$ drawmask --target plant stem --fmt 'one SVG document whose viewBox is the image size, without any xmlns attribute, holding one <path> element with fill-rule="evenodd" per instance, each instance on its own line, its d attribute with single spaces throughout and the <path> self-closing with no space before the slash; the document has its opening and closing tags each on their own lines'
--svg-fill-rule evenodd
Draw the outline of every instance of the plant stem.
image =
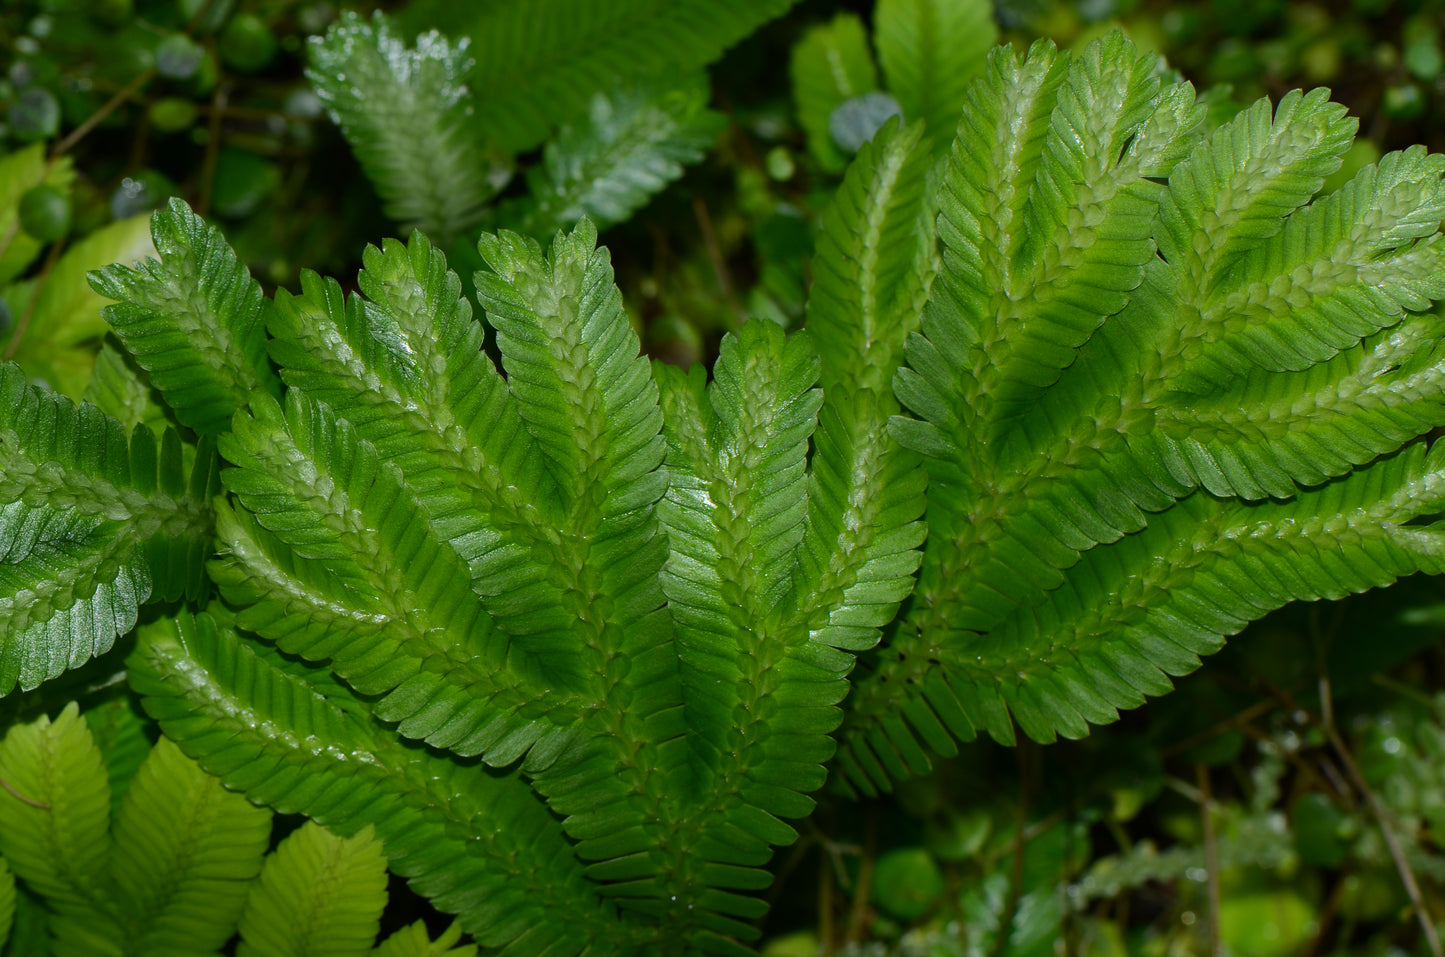
<svg viewBox="0 0 1445 957">
<path fill-rule="evenodd" d="M 8 361 L 13 358 L 31 322 L 41 296 L 55 264 L 65 244 L 63 239 L 52 243 L 50 247 L 25 309 L 4 352 L 3 358 Z"/>
<path fill-rule="evenodd" d="M 1203 763 L 1196 763 L 1196 780 L 1200 796 L 1200 810 L 1205 857 L 1208 909 L 1206 924 L 1208 937 L 1208 953 L 1213 957 L 1221 957 L 1221 940 L 1219 920 L 1221 897 L 1219 878 L 1219 862 L 1217 838 L 1212 819 L 1213 799 L 1208 771 Z"/>
<path fill-rule="evenodd" d="M 1319 679 L 1319 690 L 1321 705 L 1321 723 L 1330 742 L 1350 779 L 1360 791 L 1375 818 L 1414 910 L 1432 957 L 1445 957 L 1430 911 L 1390 819 L 1390 812 L 1369 785 L 1335 726 L 1330 680 L 1327 674 L 1322 673 Z"/>
</svg>

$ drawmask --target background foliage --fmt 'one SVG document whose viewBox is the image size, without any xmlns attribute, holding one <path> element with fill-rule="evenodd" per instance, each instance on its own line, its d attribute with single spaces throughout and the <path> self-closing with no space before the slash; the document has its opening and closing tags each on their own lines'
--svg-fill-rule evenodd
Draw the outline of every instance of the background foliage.
<svg viewBox="0 0 1445 957">
<path fill-rule="evenodd" d="M 755 34 L 725 18 L 695 31 L 706 48 L 677 53 L 714 66 L 682 84 L 663 84 L 669 65 L 618 44 L 552 72 L 482 45 L 491 28 L 446 3 L 391 4 L 399 45 L 434 27 L 446 34 L 411 60 L 356 62 L 344 36 L 385 29 L 364 8 L 353 19 L 330 3 L 234 0 L 14 0 L 0 10 L 0 48 L 12 53 L 0 88 L 5 154 L 0 169 L 0 341 L 31 377 L 75 398 L 101 390 L 159 433 L 166 420 L 106 334 L 85 272 L 150 250 L 145 214 L 178 195 L 212 218 L 266 288 L 299 289 L 301 266 L 352 277 L 363 246 L 417 223 L 451 246 L 452 268 L 470 277 L 474 230 L 504 225 L 544 237 L 585 212 L 604 226 L 619 281 L 648 353 L 682 364 L 714 357 L 720 337 L 750 315 L 801 323 L 818 220 L 850 155 L 889 112 L 924 118 L 936 151 L 945 151 L 963 75 L 936 76 L 896 52 L 908 44 L 904 2 L 800 3 Z M 773 954 L 812 954 L 821 946 L 866 953 L 1036 955 L 1180 954 L 1220 950 L 1241 955 L 1430 953 L 1419 905 L 1445 924 L 1445 698 L 1445 661 L 1437 643 L 1445 612 L 1434 582 L 1408 581 L 1386 593 L 1286 609 L 1256 625 L 1173 694 L 1081 741 L 1006 749 L 985 741 L 887 795 L 858 802 L 830 799 L 781 861 L 762 947 Z M 1361 119 L 1361 133 L 1335 183 L 1388 150 L 1419 142 L 1440 150 L 1445 97 L 1444 6 L 1431 0 L 1336 3 L 1005 0 L 986 18 L 937 23 L 939 44 L 979 63 L 994 34 L 1022 45 L 1040 35 L 1070 47 L 1119 24 L 1205 90 L 1216 119 L 1261 95 L 1324 84 Z M 390 105 L 422 125 L 398 130 L 396 149 L 351 152 L 341 128 L 369 122 L 324 75 L 329 56 L 336 71 L 440 70 L 456 94 L 433 111 L 408 102 Z M 58 725 L 75 718 L 59 706 L 76 697 L 98 737 L 125 701 L 114 654 L 27 695 L 0 700 L 10 727 L 49 713 Z M 21 880 L 10 953 L 35 953 L 36 928 L 63 897 L 4 848 Z M 473 142 L 475 166 L 415 171 L 410 143 Z M 122 788 L 155 728 L 125 725 L 131 758 L 106 758 L 118 831 Z M 443 922 L 397 883 L 382 930 Z M 435 177 L 458 202 L 417 202 L 394 189 L 396 174 Z M 207 486 L 160 448 L 154 486 Z M 469 115 L 465 91 L 495 86 L 513 93 Z M 52 185 L 26 219 L 15 183 Z M 674 4 L 681 22 L 717 4 Z M 604 15 L 568 29 L 606 32 Z M 339 18 L 345 29 L 308 49 Z"/>
</svg>

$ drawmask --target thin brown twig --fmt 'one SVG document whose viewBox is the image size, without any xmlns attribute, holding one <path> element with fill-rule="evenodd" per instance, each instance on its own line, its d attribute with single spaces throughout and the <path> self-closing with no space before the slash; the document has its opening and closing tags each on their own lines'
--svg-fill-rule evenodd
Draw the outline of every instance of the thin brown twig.
<svg viewBox="0 0 1445 957">
<path fill-rule="evenodd" d="M 1202 763 L 1196 763 L 1196 781 L 1201 799 L 1199 803 L 1203 834 L 1208 910 L 1206 921 L 1209 954 L 1213 957 L 1221 957 L 1220 913 L 1221 897 L 1219 878 L 1219 860 L 1217 838 L 1213 821 L 1213 800 L 1210 780 L 1206 766 Z"/>
<path fill-rule="evenodd" d="M 876 804 L 869 804 L 865 815 L 864 838 L 864 848 L 857 881 L 853 889 L 853 900 L 845 933 L 844 944 L 861 942 L 868 912 L 878 839 L 878 810 Z"/>
<path fill-rule="evenodd" d="M 197 210 L 197 214 L 204 217 L 208 215 L 213 192 L 215 173 L 219 156 L 222 122 L 229 95 L 229 84 L 224 83 L 217 85 L 212 102 L 213 110 L 209 118 L 207 143 L 202 165 Z"/>
<path fill-rule="evenodd" d="M 1441 942 L 1428 906 L 1392 823 L 1390 812 L 1368 784 L 1335 725 L 1330 680 L 1327 673 L 1321 673 L 1319 680 L 1319 692 L 1321 704 L 1321 724 L 1346 773 L 1363 796 L 1377 822 L 1425 937 L 1430 953 L 1435 957 L 1445 957 Z"/>
<path fill-rule="evenodd" d="M 836 932 L 833 917 L 833 894 L 835 886 L 831 867 L 825 849 L 820 854 L 818 884 L 818 919 L 819 935 L 823 955 L 830 955 L 834 952 L 836 944 L 835 938 Z"/>
<path fill-rule="evenodd" d="M 17 799 L 28 805 L 45 810 L 50 810 L 51 806 L 49 804 L 27 797 L 16 790 L 9 782 L 0 777 L 0 786 Z"/>
<path fill-rule="evenodd" d="M 747 317 L 738 298 L 706 204 L 700 195 L 694 194 L 692 198 L 692 204 L 695 216 L 708 258 L 711 264 L 723 296 L 741 323 Z"/>
<path fill-rule="evenodd" d="M 59 142 L 52 151 L 49 160 L 51 166 L 116 109 L 128 100 L 156 75 L 156 67 L 150 67 L 143 71 L 118 91 L 107 101 Z"/>
<path fill-rule="evenodd" d="M 1162 755 L 1166 758 L 1189 751 L 1218 737 L 1229 730 L 1240 730 L 1242 725 L 1246 725 L 1275 708 L 1277 704 L 1267 699 L 1262 699 L 1234 714 L 1227 716 L 1210 727 L 1194 735 L 1171 744 L 1162 751 Z"/>
</svg>

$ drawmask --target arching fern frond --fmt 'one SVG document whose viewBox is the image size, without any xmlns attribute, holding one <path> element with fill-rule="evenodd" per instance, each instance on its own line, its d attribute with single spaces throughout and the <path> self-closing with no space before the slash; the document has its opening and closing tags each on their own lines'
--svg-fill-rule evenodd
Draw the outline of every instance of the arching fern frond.
<svg viewBox="0 0 1445 957">
<path fill-rule="evenodd" d="M 425 511 L 408 489 L 400 472 L 328 408 L 292 388 L 284 411 L 269 399 L 256 398 L 250 416 L 237 416 L 236 431 L 222 439 L 222 452 L 236 467 L 223 472 L 223 481 L 255 521 L 227 518 L 223 527 L 232 550 L 241 556 L 221 578 L 249 598 L 269 597 L 268 609 L 249 612 L 248 623 L 292 653 L 329 661 L 336 672 L 364 694 L 383 695 L 377 713 L 400 724 L 401 733 L 505 765 L 543 737 L 568 737 L 571 714 L 553 721 L 559 701 L 547 699 L 545 686 L 531 688 L 507 670 L 508 642 L 494 629 L 471 589 L 469 573 L 454 550 L 435 537 Z M 289 566 L 313 566 L 288 596 L 277 574 Z"/>
<path fill-rule="evenodd" d="M 902 357 L 902 345 L 917 328 L 936 266 L 932 158 L 919 124 L 907 128 L 887 127 L 860 151 L 822 220 L 806 325 L 819 347 L 825 398 L 810 465 L 806 531 L 795 577 L 798 611 L 815 641 L 856 651 L 871 648 L 912 587 L 923 535 L 923 475 L 916 455 L 903 451 L 887 432 L 887 421 L 900 410 L 889 385 Z"/>
<path fill-rule="evenodd" d="M 74 702 L 54 718 L 11 727 L 0 746 L 0 776 L 10 787 L 0 795 L 0 852 L 16 874 L 42 895 L 63 918 L 55 929 L 62 931 L 66 923 L 74 923 L 79 936 L 118 931 L 110 916 L 97 906 L 106 900 L 105 878 L 111 857 L 109 784 L 102 758 Z"/>
<path fill-rule="evenodd" d="M 173 953 L 216 950 L 229 941 L 246 900 L 250 882 L 258 875 L 270 839 L 271 814 L 223 787 L 218 779 L 206 773 L 164 737 L 154 746 L 127 790 L 114 825 L 110 880 L 126 947 L 133 953 Z"/>
<path fill-rule="evenodd" d="M 912 612 L 859 679 L 839 761 L 853 785 L 870 790 L 929 766 L 928 751 L 947 754 L 979 730 L 1012 742 L 1014 723 L 1038 740 L 1077 735 L 1160 692 L 1249 621 L 1291 600 L 1335 597 L 1436 567 L 1434 526 L 1416 523 L 1438 512 L 1438 455 L 1413 441 L 1445 421 L 1437 343 L 1442 321 L 1429 302 L 1442 294 L 1437 228 L 1443 215 L 1440 161 L 1418 150 L 1387 156 L 1331 196 L 1313 196 L 1349 144 L 1354 123 L 1320 91 L 1257 104 L 1204 138 L 1188 87 L 1160 85 L 1151 62 L 1114 34 L 1070 59 L 1038 46 L 1024 62 L 997 53 L 990 73 L 976 83 L 944 183 L 940 228 L 944 265 L 895 391 L 920 420 L 894 420 L 898 440 L 928 457 L 930 537 Z"/>
</svg>

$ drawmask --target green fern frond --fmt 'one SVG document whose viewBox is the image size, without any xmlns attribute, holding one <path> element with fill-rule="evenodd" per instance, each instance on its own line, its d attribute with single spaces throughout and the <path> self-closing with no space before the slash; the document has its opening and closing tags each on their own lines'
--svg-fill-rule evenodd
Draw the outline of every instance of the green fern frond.
<svg viewBox="0 0 1445 957">
<path fill-rule="evenodd" d="M 834 110 L 846 101 L 878 89 L 878 76 L 862 22 L 855 14 L 838 14 L 830 23 L 810 28 L 793 48 L 790 64 L 792 91 L 799 122 L 806 136 L 809 151 L 825 170 L 835 172 L 844 169 L 847 160 L 832 139 L 830 122 Z"/>
<path fill-rule="evenodd" d="M 158 740 L 125 794 L 113 831 L 113 849 L 109 876 L 112 899 L 116 902 L 127 948 L 134 953 L 157 954 L 212 951 L 221 948 L 231 937 L 246 900 L 251 881 L 260 873 L 271 832 L 271 814 L 223 787 L 220 780 L 205 772 L 166 738 Z"/>
<path fill-rule="evenodd" d="M 1306 94 L 1293 90 L 1273 108 L 1263 99 L 1217 130 L 1170 174 L 1168 188 L 1159 202 L 1157 240 L 1161 256 L 1172 265 L 1186 287 L 1186 299 L 1194 289 L 1207 292 L 1218 275 L 1243 254 L 1279 232 L 1286 217 L 1320 190 L 1325 177 L 1337 169 L 1358 125 L 1342 105 L 1329 101 L 1327 90 L 1318 89 Z"/>
<path fill-rule="evenodd" d="M 499 208 L 498 222 L 533 236 L 546 237 L 586 216 L 601 228 L 626 220 L 666 186 L 681 177 L 685 166 L 699 162 L 726 122 L 723 115 L 707 108 L 708 90 L 705 76 L 675 86 L 641 85 L 608 93 L 598 92 L 590 103 L 586 120 L 564 126 L 546 146 L 540 164 L 527 170 L 529 196 Z"/>
<path fill-rule="evenodd" d="M 327 659 L 336 672 L 364 694 L 385 695 L 376 706 L 381 717 L 400 722 L 400 733 L 466 754 L 482 754 L 489 763 L 508 764 L 542 738 L 559 740 L 571 734 L 566 701 L 531 688 L 507 669 L 508 640 L 494 629 L 470 588 L 470 574 L 455 551 L 435 537 L 427 515 L 394 465 L 382 462 L 375 448 L 327 408 L 292 388 L 283 409 L 261 396 L 222 441 L 223 455 L 236 466 L 223 473 L 224 483 L 255 520 L 243 522 L 227 514 L 219 528 L 236 560 L 219 578 L 247 598 L 270 597 L 269 608 L 248 611 L 246 623 L 292 652 L 313 660 Z M 300 590 L 279 577 L 289 566 L 310 565 Z"/>
<path fill-rule="evenodd" d="M 352 836 L 372 824 L 393 870 L 442 911 L 459 915 L 461 926 L 487 946 L 512 948 L 503 953 L 582 952 L 590 944 L 628 949 L 629 933 L 583 873 L 557 821 L 519 776 L 494 774 L 478 764 L 463 765 L 402 742 L 394 731 L 370 719 L 368 706 L 331 681 L 326 697 L 239 637 L 204 615 L 162 621 L 144 628 L 129 662 L 132 684 L 168 736 L 230 786 L 281 811 L 304 813 L 341 836 Z"/>
<path fill-rule="evenodd" d="M 887 677 L 925 690 L 899 721 L 882 685 L 864 685 L 855 705 L 881 722 L 874 734 L 850 739 L 840 760 L 856 784 L 887 789 L 891 780 L 928 768 L 918 737 L 932 748 L 941 724 L 966 741 L 981 729 L 1000 739 L 1012 740 L 1010 717 L 1035 740 L 1083 736 L 1091 725 L 1112 722 L 1120 710 L 1171 690 L 1170 677 L 1189 673 L 1249 622 L 1291 601 L 1339 597 L 1390 584 L 1403 575 L 1442 569 L 1445 525 L 1415 523 L 1439 515 L 1445 496 L 1445 444 L 1429 451 L 1419 443 L 1290 501 L 1253 504 L 1196 493 L 1151 520 L 1148 527 L 1113 546 L 1089 550 L 1058 588 L 1043 592 L 986 637 L 959 632 L 936 636 L 931 656 L 886 662 Z"/>
<path fill-rule="evenodd" d="M 805 452 L 823 395 L 814 386 L 819 366 L 806 336 L 785 337 L 780 327 L 754 320 L 723 340 L 712 386 L 706 387 L 700 366 L 690 378 L 666 369 L 665 384 L 670 488 L 660 515 L 673 549 L 662 579 L 678 629 L 677 646 L 690 732 L 710 770 L 723 766 L 719 756 L 739 750 L 735 737 L 748 733 L 733 721 L 736 707 L 761 702 L 767 689 L 761 685 L 782 643 L 768 640 L 779 604 L 790 587 L 806 506 Z"/>
<path fill-rule="evenodd" d="M 101 756 L 73 701 L 54 718 L 13 726 L 0 744 L 0 778 L 6 786 L 0 796 L 0 851 L 14 873 L 42 895 L 64 919 L 57 922 L 57 930 L 72 921 L 90 931 L 100 926 L 118 932 L 102 909 L 108 895 L 104 882 L 111 857 L 109 782 Z"/>
<path fill-rule="evenodd" d="M 893 434 L 929 460 L 929 534 L 915 603 L 891 642 L 860 673 L 838 760 L 852 785 L 870 790 L 929 767 L 929 752 L 948 754 L 980 730 L 1012 742 L 1014 723 L 1036 740 L 1073 737 L 1158 693 L 1248 622 L 1285 603 L 1357 592 L 1436 565 L 1434 527 L 1414 524 L 1438 509 L 1433 463 L 1414 439 L 1445 423 L 1436 312 L 1421 312 L 1440 294 L 1436 230 L 1443 214 L 1440 162 L 1419 150 L 1387 156 L 1331 196 L 1313 198 L 1349 143 L 1354 123 L 1320 93 L 1287 96 L 1275 110 L 1263 101 L 1194 145 L 1199 115 L 1187 86 L 1159 86 L 1150 64 L 1116 35 L 1091 45 L 1064 70 L 1061 56 L 1038 46 L 1022 64 L 1005 55 L 976 83 L 945 182 L 940 227 L 945 259 L 919 334 L 909 342 L 895 392 L 920 419 L 894 419 Z M 989 152 L 990 130 L 1017 130 L 1013 148 Z M 1093 202 L 1113 178 L 1114 199 Z M 1040 91 L 1051 101 L 1046 130 Z M 1115 165 L 1087 174 L 1101 158 Z"/>
<path fill-rule="evenodd" d="M 118 421 L 129 431 L 144 423 L 155 431 L 162 431 L 166 423 L 165 406 L 153 400 L 151 390 L 142 370 L 137 366 L 133 368 L 125 354 L 108 339 L 103 341 L 81 399 L 94 405 L 102 412 Z"/>
<path fill-rule="evenodd" d="M 988 54 L 999 36 L 992 5 L 984 0 L 878 0 L 874 12 L 874 37 L 889 92 L 899 101 L 905 120 L 922 120 L 936 152 L 947 151 L 958 125 L 969 81 L 984 69 Z"/>
<path fill-rule="evenodd" d="M 348 839 L 339 837 L 310 821 L 287 837 L 267 858 L 258 881 L 251 887 L 239 925 L 241 940 L 237 949 L 237 957 L 358 957 L 372 952 L 386 898 L 387 867 L 382 847 L 370 825 Z"/>
<path fill-rule="evenodd" d="M 64 398 L 29 385 L 18 366 L 0 366 L 0 637 L 0 695 L 19 685 L 25 691 L 104 652 L 134 625 L 139 607 L 152 596 L 171 599 L 200 593 L 201 569 L 211 532 L 210 494 L 214 494 L 214 450 L 208 446 L 197 451 L 188 486 L 179 440 L 169 432 L 158 450 L 151 431 L 140 427 L 129 440 L 120 425 L 88 405 L 77 407 Z"/>
<path fill-rule="evenodd" d="M 111 789 L 112 814 L 114 818 L 134 776 L 153 748 L 150 736 L 154 727 L 141 710 L 138 702 L 128 696 L 117 696 L 108 700 L 90 705 L 86 710 L 86 723 L 104 758 Z"/>
<path fill-rule="evenodd" d="M 1445 158 L 1418 148 L 1386 155 L 1375 165 L 1365 167 L 1346 186 L 1291 216 L 1277 234 L 1261 243 L 1256 253 L 1218 277 L 1198 303 L 1199 317 L 1187 317 L 1178 333 L 1180 343 L 1165 374 L 1174 373 L 1175 390 L 1204 392 L 1229 382 L 1240 371 L 1255 364 L 1268 371 L 1302 371 L 1356 344 L 1361 337 L 1397 322 L 1403 310 L 1422 310 L 1445 292 L 1438 227 L 1445 214 Z"/>
<path fill-rule="evenodd" d="M 931 156 L 919 124 L 907 128 L 887 127 L 861 149 L 822 220 L 807 311 L 807 327 L 818 345 L 825 398 L 810 464 L 806 531 L 796 578 L 798 611 L 815 641 L 856 651 L 871 647 L 912 587 L 924 530 L 917 520 L 923 512 L 923 475 L 916 456 L 902 451 L 886 431 L 887 421 L 900 410 L 888 385 L 902 358 L 902 345 L 917 328 L 936 266 Z"/>
<path fill-rule="evenodd" d="M 461 927 L 455 922 L 434 941 L 430 937 L 424 921 L 418 921 L 396 931 L 372 951 L 373 957 L 475 957 L 477 948 L 471 944 L 456 946 L 461 934 Z"/>
<path fill-rule="evenodd" d="M 149 260 L 133 268 L 115 264 L 92 273 L 89 281 L 97 293 L 117 301 L 103 310 L 105 318 L 174 411 L 179 421 L 202 435 L 216 435 L 229 429 L 232 416 L 255 393 L 263 392 L 279 397 L 279 385 L 266 359 L 264 340 L 264 296 L 244 265 L 239 262 L 218 229 L 205 223 L 178 198 L 152 217 L 152 236 L 161 261 Z"/>
<path fill-rule="evenodd" d="M 540 146 L 556 126 L 582 119 L 597 90 L 622 88 L 631 81 L 686 76 L 718 59 L 724 51 L 766 22 L 785 13 L 797 0 L 740 0 L 722 5 L 711 0 L 535 0 L 527 4 L 457 4 L 444 0 L 411 4 L 405 22 L 439 26 L 452 36 L 469 36 L 473 64 L 467 79 L 477 95 L 477 121 L 490 139 L 511 154 Z"/>
<path fill-rule="evenodd" d="M 558 562 L 552 573 L 582 645 L 594 656 L 587 669 L 595 678 L 592 690 L 600 702 L 621 677 L 612 670 L 625 658 L 633 667 L 665 657 L 670 634 L 657 575 L 667 555 L 652 508 L 666 488 L 667 475 L 660 470 L 664 449 L 656 385 L 622 306 L 606 250 L 596 248 L 596 229 L 585 219 L 569 234 L 560 234 L 545 257 L 537 243 L 512 233 L 483 237 L 479 248 L 491 271 L 476 274 L 477 294 L 494 326 L 510 393 L 528 432 L 535 441 L 557 491 L 558 537 L 549 550 Z M 658 702 L 658 711 L 677 704 Z"/>
<path fill-rule="evenodd" d="M 505 382 L 482 350 L 483 332 L 442 254 L 418 233 L 407 245 L 387 240 L 382 249 L 368 248 L 358 284 L 367 297 L 345 300 L 337 283 L 304 272 L 302 297 L 279 292 L 271 317 L 271 351 L 287 384 L 324 401 L 399 468 L 441 535 L 471 568 L 472 587 L 501 630 L 519 636 L 516 666 L 560 687 L 577 688 L 582 668 L 577 651 L 565 639 L 571 621 L 560 608 L 556 588 L 528 558 L 537 547 L 556 547 L 557 503 L 550 474 Z"/>
<path fill-rule="evenodd" d="M 490 180 L 483 136 L 489 125 L 475 111 L 476 100 L 465 79 L 472 64 L 466 39 L 454 44 L 434 31 L 419 37 L 414 48 L 406 46 L 386 15 L 377 10 L 369 24 L 361 15 L 346 11 L 324 36 L 310 39 L 308 77 L 383 200 L 386 215 L 403 225 L 423 229 L 444 245 L 481 219 L 485 203 L 496 193 L 497 185 Z"/>
</svg>

